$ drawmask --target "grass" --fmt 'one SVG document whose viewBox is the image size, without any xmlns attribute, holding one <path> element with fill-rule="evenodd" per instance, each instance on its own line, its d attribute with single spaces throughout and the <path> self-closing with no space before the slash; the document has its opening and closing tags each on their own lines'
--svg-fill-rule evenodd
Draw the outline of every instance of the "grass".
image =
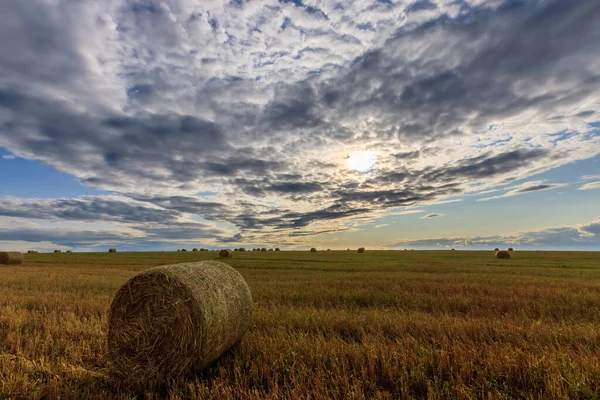
<svg viewBox="0 0 600 400">
<path fill-rule="evenodd" d="M 353 399 L 444 398 L 487 399 L 528 398 L 561 399 L 598 399 L 600 391 L 600 252 L 513 252 L 511 260 L 495 260 L 491 252 L 441 251 L 349 252 L 335 251 L 312 254 L 308 252 L 240 252 L 225 261 L 239 270 L 250 286 L 255 301 L 254 324 L 239 344 L 212 367 L 190 380 L 173 383 L 165 393 L 147 393 L 141 398 L 256 399 Z M 123 391 L 107 377 L 106 341 L 108 309 L 113 295 L 126 280 L 138 272 L 155 265 L 216 258 L 215 252 L 163 252 L 159 253 L 116 253 L 26 254 L 23 266 L 0 266 L 0 398 L 134 398 L 135 394 Z"/>
</svg>

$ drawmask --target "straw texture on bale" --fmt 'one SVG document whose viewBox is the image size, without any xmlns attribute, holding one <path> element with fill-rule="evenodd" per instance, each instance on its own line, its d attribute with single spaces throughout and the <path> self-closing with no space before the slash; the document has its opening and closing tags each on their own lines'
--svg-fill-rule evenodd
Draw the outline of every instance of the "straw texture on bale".
<svg viewBox="0 0 600 400">
<path fill-rule="evenodd" d="M 0 252 L 0 264 L 6 264 L 4 265 L 13 264 L 22 264 L 22 263 L 24 259 L 23 254 L 19 252 Z"/>
<path fill-rule="evenodd" d="M 316 253 L 317 251 L 317 249 L 315 248 L 311 248 L 310 251 L 312 253 Z"/>
<path fill-rule="evenodd" d="M 507 251 L 501 250 L 503 251 L 498 251 L 495 253 L 495 257 L 499 259 L 510 259 L 510 255 Z"/>
<path fill-rule="evenodd" d="M 219 252 L 219 257 L 222 258 L 229 258 L 233 257 L 233 253 L 232 251 L 228 249 L 224 249 Z"/>
<path fill-rule="evenodd" d="M 110 371 L 113 377 L 126 386 L 139 387 L 149 387 L 161 384 L 171 379 L 189 375 L 208 366 L 239 341 L 252 323 L 252 297 L 247 283 L 237 271 L 226 264 L 216 261 L 203 261 L 151 268 L 135 276 L 123 285 L 114 298 L 110 308 L 108 338 L 108 354 Z"/>
<path fill-rule="evenodd" d="M 356 251 L 359 253 L 363 253 L 365 252 L 365 248 L 363 247 L 360 248 Z"/>
</svg>

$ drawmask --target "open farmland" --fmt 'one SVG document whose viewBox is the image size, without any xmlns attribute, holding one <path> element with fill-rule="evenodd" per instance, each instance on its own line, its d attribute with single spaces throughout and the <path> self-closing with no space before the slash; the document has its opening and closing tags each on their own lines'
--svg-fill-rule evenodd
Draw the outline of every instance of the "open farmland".
<svg viewBox="0 0 600 400">
<path fill-rule="evenodd" d="M 256 399 L 469 398 L 571 398 L 594 399 L 600 391 L 600 252 L 513 252 L 511 260 L 495 260 L 493 252 L 446 251 L 368 251 L 364 254 L 343 251 L 319 252 L 238 252 L 225 261 L 237 269 L 249 283 L 254 299 L 254 322 L 240 344 L 196 378 L 172 384 L 167 393 L 172 398 Z M 23 266 L 0 266 L 0 398 L 133 398 L 135 394 L 124 392 L 108 378 L 106 351 L 107 313 L 113 296 L 127 279 L 150 266 L 217 258 L 215 252 L 163 252 L 159 253 L 112 253 L 26 254 Z M 156 398 L 164 398 L 166 393 L 155 393 Z"/>
</svg>

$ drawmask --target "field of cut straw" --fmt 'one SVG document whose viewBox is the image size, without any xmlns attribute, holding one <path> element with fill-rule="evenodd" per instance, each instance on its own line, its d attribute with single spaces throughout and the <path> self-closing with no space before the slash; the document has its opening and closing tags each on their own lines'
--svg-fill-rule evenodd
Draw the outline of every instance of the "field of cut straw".
<svg viewBox="0 0 600 400">
<path fill-rule="evenodd" d="M 373 252 L 361 253 L 341 251 L 321 252 L 244 252 L 224 261 L 236 268 L 248 282 L 254 299 L 254 324 L 239 344 L 207 370 L 189 380 L 174 383 L 160 393 L 145 393 L 138 398 L 209 399 L 391 399 L 406 398 L 499 399 L 503 398 L 596 399 L 600 390 L 600 253 L 552 252 L 512 252 L 510 261 L 494 259 L 494 252 L 438 251 Z M 215 258 L 215 252 L 118 253 L 26 254 L 23 266 L 0 266 L 0 399 L 41 398 L 135 398 L 108 377 L 106 352 L 107 314 L 112 298 L 123 283 L 134 274 L 152 266 Z"/>
</svg>

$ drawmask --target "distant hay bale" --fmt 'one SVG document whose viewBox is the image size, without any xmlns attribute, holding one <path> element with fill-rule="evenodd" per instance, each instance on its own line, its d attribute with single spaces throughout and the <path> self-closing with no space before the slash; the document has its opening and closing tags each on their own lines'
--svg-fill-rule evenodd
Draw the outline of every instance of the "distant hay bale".
<svg viewBox="0 0 600 400">
<path fill-rule="evenodd" d="M 317 249 L 315 248 L 311 248 L 310 251 L 312 253 L 316 253 L 317 251 Z"/>
<path fill-rule="evenodd" d="M 278 252 L 280 251 L 280 248 L 277 247 L 276 249 L 275 247 L 275 251 Z"/>
<path fill-rule="evenodd" d="M 327 251 L 331 251 L 332 250 L 328 248 Z"/>
<path fill-rule="evenodd" d="M 365 253 L 365 248 L 363 247 L 359 248 L 358 248 L 357 252 L 363 254 L 361 253 Z"/>
<path fill-rule="evenodd" d="M 23 254 L 19 252 L 0 252 L 0 264 L 8 265 L 17 264 L 22 264 L 24 260 Z"/>
<path fill-rule="evenodd" d="M 498 251 L 495 253 L 495 257 L 499 259 L 510 259 L 510 255 L 507 251 L 501 250 L 503 251 Z"/>
<path fill-rule="evenodd" d="M 33 250 L 28 250 L 27 253 L 30 254 L 34 254 L 38 252 L 34 250 Z"/>
<path fill-rule="evenodd" d="M 499 248 L 495 248 L 494 250 L 495 252 L 499 251 Z"/>
<path fill-rule="evenodd" d="M 263 252 L 267 252 L 267 249 L 265 248 L 261 248 L 260 251 Z"/>
<path fill-rule="evenodd" d="M 194 252 L 198 252 L 198 249 L 197 248 L 193 248 L 192 251 Z"/>
<path fill-rule="evenodd" d="M 71 250 L 67 250 L 66 253 L 72 253 L 72 251 Z"/>
<path fill-rule="evenodd" d="M 182 252 L 187 252 L 187 250 L 185 249 L 181 249 Z"/>
<path fill-rule="evenodd" d="M 62 253 L 62 251 L 57 249 L 58 250 L 54 250 L 54 253 Z"/>
<path fill-rule="evenodd" d="M 453 249 L 452 247 L 451 251 L 455 251 L 454 247 Z"/>
<path fill-rule="evenodd" d="M 239 248 L 240 253 L 241 252 L 245 252 L 246 250 L 246 249 L 242 247 L 243 248 Z"/>
<path fill-rule="evenodd" d="M 507 251 L 513 251 L 513 248 L 508 248 Z"/>
<path fill-rule="evenodd" d="M 253 300 L 248 285 L 238 272 L 226 264 L 216 261 L 203 261 L 156 267 L 140 273 L 125 283 L 115 295 L 110 308 L 108 323 L 108 349 L 109 371 L 114 378 L 126 386 L 137 387 L 151 387 L 179 377 L 184 377 L 209 366 L 242 338 L 251 325 Z"/>
<path fill-rule="evenodd" d="M 115 253 L 117 252 L 116 248 L 112 248 L 107 251 L 110 253 Z"/>
<path fill-rule="evenodd" d="M 222 258 L 229 258 L 233 257 L 233 252 L 229 249 L 224 249 L 219 252 L 219 257 Z"/>
<path fill-rule="evenodd" d="M 271 249 L 273 248 L 267 250 L 270 251 L 270 252 L 275 250 Z"/>
</svg>

